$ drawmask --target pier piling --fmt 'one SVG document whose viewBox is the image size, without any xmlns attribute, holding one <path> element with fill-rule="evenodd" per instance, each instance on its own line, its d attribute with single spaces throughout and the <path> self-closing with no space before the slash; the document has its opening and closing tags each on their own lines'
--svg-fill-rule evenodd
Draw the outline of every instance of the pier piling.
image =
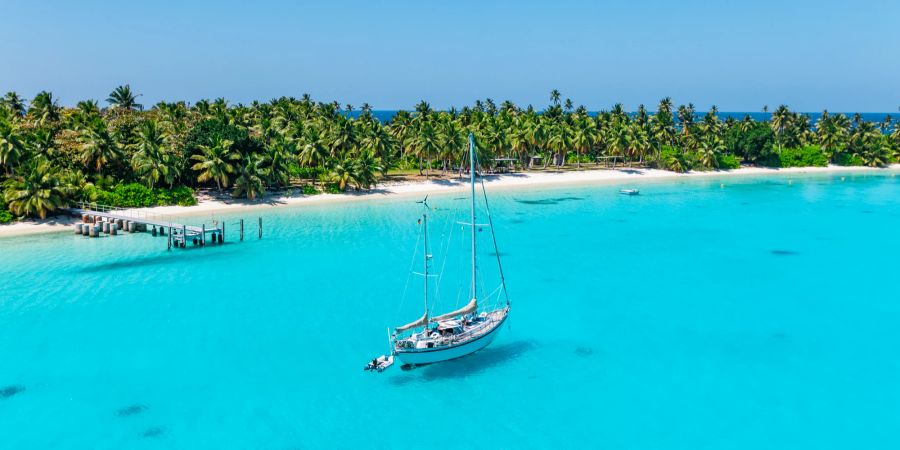
<svg viewBox="0 0 900 450">
<path fill-rule="evenodd" d="M 172 222 L 166 217 L 133 212 L 119 208 L 93 204 L 79 201 L 79 207 L 69 209 L 72 214 L 81 218 L 80 222 L 72 224 L 73 231 L 84 236 L 97 237 L 102 233 L 116 235 L 119 230 L 130 233 L 141 232 L 147 232 L 155 236 L 167 236 L 167 249 L 171 249 L 173 245 L 177 248 L 186 248 L 188 239 L 196 246 L 205 247 L 209 242 L 208 233 L 214 245 L 224 243 L 225 224 L 215 221 L 212 229 L 203 224 L 196 226 Z M 243 241 L 243 218 L 240 222 L 240 237 Z M 262 232 L 262 222 L 260 217 L 258 234 L 261 238 Z"/>
</svg>

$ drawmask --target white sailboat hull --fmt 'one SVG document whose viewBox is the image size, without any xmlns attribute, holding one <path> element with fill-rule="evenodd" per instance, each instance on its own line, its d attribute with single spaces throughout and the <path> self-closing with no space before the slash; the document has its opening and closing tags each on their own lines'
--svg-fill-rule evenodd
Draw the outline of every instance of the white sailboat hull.
<svg viewBox="0 0 900 450">
<path fill-rule="evenodd" d="M 395 354 L 404 364 L 415 365 L 423 365 L 446 361 L 462 357 L 470 354 L 482 349 L 490 344 L 494 340 L 506 318 L 504 314 L 504 318 L 494 326 L 491 330 L 476 338 L 465 342 L 440 348 L 397 350 Z"/>
</svg>

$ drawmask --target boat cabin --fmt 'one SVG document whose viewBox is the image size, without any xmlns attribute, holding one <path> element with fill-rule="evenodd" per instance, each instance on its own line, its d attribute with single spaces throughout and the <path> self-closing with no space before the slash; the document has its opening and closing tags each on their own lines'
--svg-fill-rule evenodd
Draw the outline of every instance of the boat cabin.
<svg viewBox="0 0 900 450">
<path fill-rule="evenodd" d="M 456 320 L 449 320 L 440 322 L 435 330 L 441 337 L 447 337 L 452 335 L 461 333 L 463 330 L 463 325 L 460 321 Z"/>
</svg>

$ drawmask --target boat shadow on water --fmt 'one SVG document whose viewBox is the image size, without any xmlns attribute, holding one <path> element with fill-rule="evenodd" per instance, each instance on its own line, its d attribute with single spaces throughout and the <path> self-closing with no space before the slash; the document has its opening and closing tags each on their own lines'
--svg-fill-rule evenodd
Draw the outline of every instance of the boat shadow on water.
<svg viewBox="0 0 900 450">
<path fill-rule="evenodd" d="M 435 381 L 472 376 L 512 361 L 537 347 L 533 341 L 525 340 L 520 340 L 494 346 L 490 346 L 475 353 L 456 359 L 448 361 L 409 368 L 404 368 L 402 375 L 389 378 L 391 383 L 400 386 L 417 381 Z"/>
</svg>

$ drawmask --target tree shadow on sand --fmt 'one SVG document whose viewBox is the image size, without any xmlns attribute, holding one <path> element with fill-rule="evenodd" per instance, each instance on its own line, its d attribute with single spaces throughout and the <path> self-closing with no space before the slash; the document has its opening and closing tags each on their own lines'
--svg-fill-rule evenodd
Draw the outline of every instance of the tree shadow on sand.
<svg viewBox="0 0 900 450">
<path fill-rule="evenodd" d="M 419 367 L 404 371 L 403 375 L 390 378 L 392 384 L 400 386 L 417 381 L 437 381 L 449 379 L 462 378 L 476 375 L 514 360 L 538 346 L 532 341 L 522 340 L 494 346 L 490 346 L 473 354 L 453 360 Z"/>
</svg>

